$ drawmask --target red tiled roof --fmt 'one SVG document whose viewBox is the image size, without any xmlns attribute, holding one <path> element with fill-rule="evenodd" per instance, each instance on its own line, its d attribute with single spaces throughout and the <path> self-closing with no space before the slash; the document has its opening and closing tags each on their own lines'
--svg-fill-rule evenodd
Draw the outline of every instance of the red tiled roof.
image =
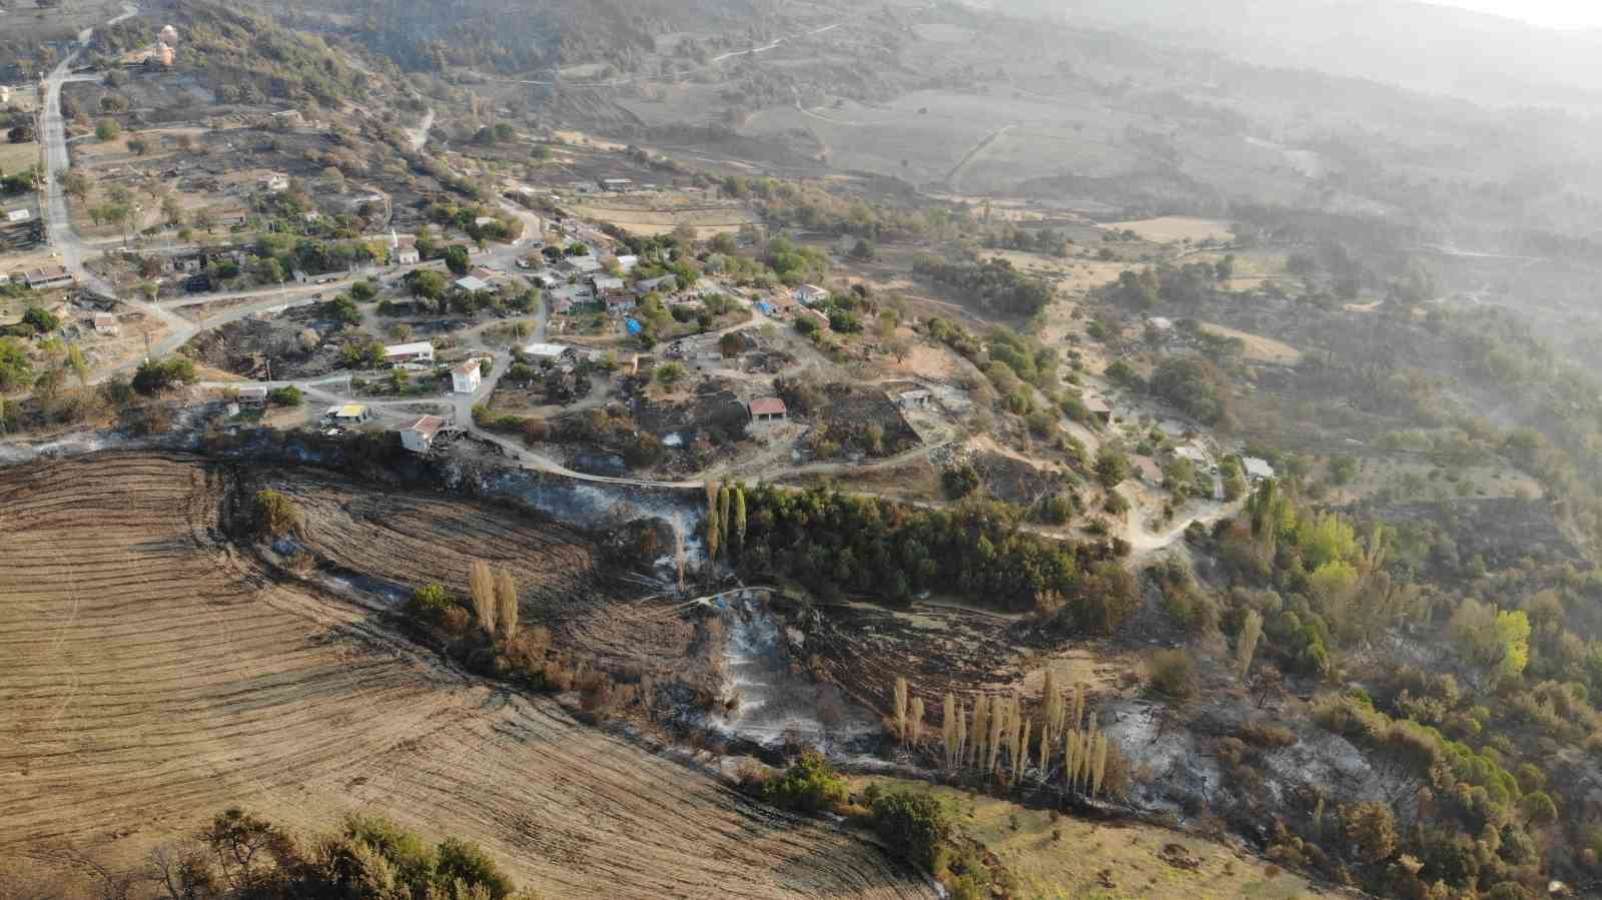
<svg viewBox="0 0 1602 900">
<path fill-rule="evenodd" d="M 750 401 L 750 411 L 753 416 L 760 415 L 782 415 L 786 413 L 786 405 L 782 399 L 775 397 L 769 397 Z"/>
<path fill-rule="evenodd" d="M 442 417 L 431 415 L 424 415 L 406 429 L 417 432 L 431 440 L 446 424 Z"/>
</svg>

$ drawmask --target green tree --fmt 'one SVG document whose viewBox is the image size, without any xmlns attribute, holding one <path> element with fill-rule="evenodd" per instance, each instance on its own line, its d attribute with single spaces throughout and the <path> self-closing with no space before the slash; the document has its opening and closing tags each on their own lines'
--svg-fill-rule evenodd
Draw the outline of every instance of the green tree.
<svg viewBox="0 0 1602 900">
<path fill-rule="evenodd" d="M 1099 483 L 1109 490 L 1114 488 L 1128 478 L 1130 468 L 1126 453 L 1111 444 L 1105 444 L 1098 453 L 1095 465 L 1096 476 Z"/>
<path fill-rule="evenodd" d="M 270 284 L 280 284 L 286 279 L 282 264 L 275 258 L 267 257 L 257 261 L 255 275 L 259 281 Z"/>
<path fill-rule="evenodd" d="M 411 277 L 410 290 L 413 295 L 432 301 L 437 301 L 444 296 L 448 286 L 443 275 L 437 272 L 429 270 L 417 270 Z"/>
<path fill-rule="evenodd" d="M 103 119 L 97 125 L 95 131 L 95 135 L 98 140 L 102 142 L 108 142 L 116 139 L 121 133 L 121 127 L 115 120 L 107 119 Z"/>
<path fill-rule="evenodd" d="M 61 174 L 58 179 L 65 193 L 80 203 L 86 199 L 92 188 L 92 184 L 89 178 L 80 171 L 69 169 Z"/>
<path fill-rule="evenodd" d="M 656 369 L 655 380 L 666 389 L 671 389 L 683 380 L 686 374 L 685 368 L 680 363 L 668 363 Z"/>
<path fill-rule="evenodd" d="M 14 390 L 31 383 L 33 375 L 26 348 L 17 340 L 7 337 L 0 337 L 0 390 Z"/>
<path fill-rule="evenodd" d="M 939 801 L 931 796 L 902 790 L 881 794 L 872 801 L 871 814 L 875 831 L 892 851 L 928 872 L 935 873 L 943 869 L 953 831 L 949 814 Z"/>
<path fill-rule="evenodd" d="M 791 766 L 783 776 L 769 781 L 763 786 L 762 796 L 765 801 L 782 808 L 806 812 L 829 810 L 844 805 L 849 797 L 849 787 L 844 778 L 838 775 L 822 754 L 814 750 L 806 750 Z"/>
<path fill-rule="evenodd" d="M 56 330 L 60 325 L 58 318 L 47 310 L 37 306 L 29 306 L 24 313 L 23 322 L 32 327 L 38 334 L 47 334 Z"/>
<path fill-rule="evenodd" d="M 1389 806 L 1378 802 L 1365 802 L 1343 809 L 1343 825 L 1346 836 L 1353 846 L 1358 861 L 1365 864 L 1379 863 L 1392 857 L 1399 846 L 1399 836 L 1394 816 Z"/>
<path fill-rule="evenodd" d="M 451 272 L 459 277 L 465 276 L 470 269 L 470 257 L 468 249 L 464 246 L 459 244 L 453 244 L 446 248 L 444 257 L 448 268 Z"/>
</svg>

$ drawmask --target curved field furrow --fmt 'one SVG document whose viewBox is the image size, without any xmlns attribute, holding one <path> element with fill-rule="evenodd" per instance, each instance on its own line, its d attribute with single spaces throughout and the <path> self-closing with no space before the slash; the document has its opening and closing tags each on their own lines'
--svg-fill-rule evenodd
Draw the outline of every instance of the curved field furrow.
<svg viewBox="0 0 1602 900">
<path fill-rule="evenodd" d="M 397 634 L 372 610 L 314 588 L 277 582 L 223 538 L 219 516 L 233 475 L 196 459 L 142 454 L 106 454 L 0 472 L 0 658 L 0 856 L 77 849 L 109 865 L 134 865 L 152 847 L 189 832 L 225 806 L 237 803 L 295 827 L 325 830 L 351 809 L 382 813 L 435 837 L 453 834 L 479 841 L 523 882 L 558 896 L 661 897 L 928 897 L 926 883 L 854 835 L 758 806 L 696 770 L 579 723 L 556 703 L 513 693 L 452 668 Z M 291 494 L 306 512 L 306 543 L 315 553 L 355 572 L 405 585 L 437 580 L 463 592 L 469 560 L 482 557 L 514 573 L 528 610 L 582 610 L 577 627 L 622 654 L 629 634 L 656 640 L 664 654 L 690 640 L 688 627 L 666 610 L 645 605 L 603 608 L 592 550 L 580 535 L 509 511 L 437 497 L 375 492 L 325 473 L 279 470 L 260 481 Z"/>
</svg>

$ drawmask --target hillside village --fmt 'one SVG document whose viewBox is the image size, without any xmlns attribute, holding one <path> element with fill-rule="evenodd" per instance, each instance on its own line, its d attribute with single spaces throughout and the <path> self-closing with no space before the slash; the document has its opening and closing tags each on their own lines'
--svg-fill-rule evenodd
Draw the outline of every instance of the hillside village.
<svg viewBox="0 0 1602 900">
<path fill-rule="evenodd" d="M 1602 389 L 1589 374 L 1602 333 L 1585 289 L 1596 273 L 1583 178 L 1566 201 L 1490 202 L 1505 160 L 1451 151 L 1501 127 L 1473 104 L 1254 65 L 992 5 L 691 4 L 480 9 L 445 23 L 429 4 L 344 0 L 329 6 L 18 2 L 1 8 L 0 233 L 0 546 L 0 629 L 16 651 L 0 716 L 0 896 L 502 898 L 553 896 L 1146 897 L 1582 897 L 1602 883 L 1602 586 L 1592 562 L 1602 550 Z M 1366 152 L 1344 137 L 1351 120 L 1378 123 Z"/>
</svg>

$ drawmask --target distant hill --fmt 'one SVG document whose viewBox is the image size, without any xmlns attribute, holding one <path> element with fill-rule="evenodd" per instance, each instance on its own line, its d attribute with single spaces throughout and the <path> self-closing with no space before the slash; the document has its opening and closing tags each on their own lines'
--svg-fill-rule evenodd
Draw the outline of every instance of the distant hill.
<svg viewBox="0 0 1602 900">
<path fill-rule="evenodd" d="M 1263 65 L 1309 67 L 1341 75 L 1362 77 L 1499 105 L 1559 105 L 1602 109 L 1602 31 L 1563 31 L 1536 27 L 1498 16 L 1408 0 L 1216 0 L 1202 5 L 1185 0 L 996 0 L 999 9 L 1054 18 L 1079 24 L 1138 28 L 1152 38 L 1212 49 Z"/>
</svg>

